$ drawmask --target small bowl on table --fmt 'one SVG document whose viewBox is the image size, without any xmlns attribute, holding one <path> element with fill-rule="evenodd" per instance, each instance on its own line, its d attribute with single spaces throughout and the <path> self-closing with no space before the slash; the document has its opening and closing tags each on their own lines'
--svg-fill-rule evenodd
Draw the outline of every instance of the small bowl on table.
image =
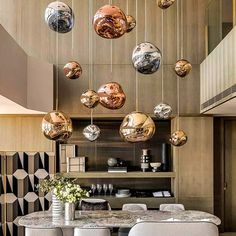
<svg viewBox="0 0 236 236">
<path fill-rule="evenodd" d="M 150 165 L 153 169 L 152 170 L 153 172 L 157 172 L 159 167 L 161 166 L 161 162 L 154 162 L 150 163 Z"/>
</svg>

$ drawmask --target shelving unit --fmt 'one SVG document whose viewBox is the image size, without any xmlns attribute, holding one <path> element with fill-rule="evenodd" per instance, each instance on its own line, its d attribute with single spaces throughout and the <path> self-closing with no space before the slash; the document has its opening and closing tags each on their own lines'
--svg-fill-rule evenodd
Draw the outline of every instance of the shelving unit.
<svg viewBox="0 0 236 236">
<path fill-rule="evenodd" d="M 123 173 L 111 173 L 99 171 L 100 172 L 92 172 L 92 171 L 90 172 L 79 173 L 77 172 L 63 173 L 63 176 L 69 178 L 175 178 L 175 172 L 138 172 L 138 171 Z"/>
</svg>

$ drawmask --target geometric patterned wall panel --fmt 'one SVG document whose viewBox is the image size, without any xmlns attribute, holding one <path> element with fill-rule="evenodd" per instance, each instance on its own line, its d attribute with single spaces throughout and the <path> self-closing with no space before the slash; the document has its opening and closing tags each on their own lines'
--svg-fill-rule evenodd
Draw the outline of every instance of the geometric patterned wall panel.
<svg viewBox="0 0 236 236">
<path fill-rule="evenodd" d="M 1 179 L 2 193 L 1 215 L 2 221 L 1 227 L 3 232 L 0 235 L 9 236 L 24 236 L 24 228 L 18 225 L 19 217 L 35 211 L 47 210 L 49 208 L 50 200 L 48 195 L 44 196 L 41 192 L 40 194 L 35 187 L 40 181 L 55 174 L 56 166 L 55 157 L 54 153 L 39 152 L 35 153 L 29 152 L 7 152 L 1 160 L 1 165 L 4 172 Z"/>
</svg>

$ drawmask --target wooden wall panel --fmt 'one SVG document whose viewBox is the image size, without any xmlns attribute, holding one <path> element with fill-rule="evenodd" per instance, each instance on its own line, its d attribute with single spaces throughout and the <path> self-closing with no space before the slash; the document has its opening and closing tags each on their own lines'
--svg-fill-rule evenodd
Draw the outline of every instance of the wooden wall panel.
<svg viewBox="0 0 236 236">
<path fill-rule="evenodd" d="M 43 116 L 0 116 L 0 132 L 2 136 L 0 146 L 0 150 L 5 151 L 54 151 L 54 146 L 53 142 L 46 139 L 43 135 L 41 131 L 41 123 Z"/>
<path fill-rule="evenodd" d="M 213 118 L 207 117 L 206 118 L 200 117 L 181 117 L 179 120 L 179 127 L 178 124 L 178 118 L 172 120 L 172 132 L 177 129 L 181 129 L 185 131 L 188 137 L 188 142 L 184 146 L 180 147 L 174 147 L 173 152 L 173 158 L 177 158 L 176 165 L 176 170 L 178 174 L 178 201 L 186 206 L 187 209 L 195 209 L 202 210 L 213 213 Z"/>
<path fill-rule="evenodd" d="M 163 51 L 164 71 L 164 80 L 168 82 L 164 86 L 167 97 L 166 101 L 171 104 L 176 114 L 176 83 L 173 78 L 173 65 L 180 56 L 176 54 L 180 48 L 179 39 L 183 28 L 184 38 L 184 57 L 191 61 L 196 69 L 189 78 L 185 80 L 188 92 L 188 96 L 184 96 L 181 100 L 188 101 L 188 105 L 181 103 L 181 113 L 194 115 L 199 113 L 199 107 L 196 105 L 199 101 L 199 79 L 198 66 L 204 57 L 204 36 L 205 0 L 179 0 L 174 3 L 172 7 L 164 11 L 158 7 L 155 0 L 146 0 L 146 10 L 145 9 L 145 0 L 113 0 L 112 3 L 121 7 L 125 13 L 131 14 L 137 18 L 137 27 L 130 33 L 116 40 L 109 40 L 99 37 L 94 31 L 92 25 L 92 17 L 99 7 L 109 3 L 109 0 L 65 0 L 64 2 L 68 4 L 74 9 L 75 15 L 75 25 L 72 31 L 66 34 L 58 34 L 50 30 L 44 22 L 44 13 L 46 6 L 52 1 L 48 0 L 24 0 L 12 1 L 0 0 L 0 21 L 7 30 L 26 51 L 28 54 L 59 65 L 60 75 L 59 94 L 65 94 L 67 90 L 70 91 L 70 98 L 63 96 L 59 96 L 59 108 L 77 116 L 86 116 L 87 113 L 81 107 L 81 105 L 75 106 L 74 103 L 79 103 L 78 96 L 78 91 L 89 88 L 84 81 L 78 83 L 63 81 L 64 77 L 61 71 L 64 64 L 70 60 L 78 60 L 83 66 L 86 74 L 86 66 L 92 61 L 89 57 L 89 51 L 91 51 L 92 59 L 96 72 L 93 78 L 96 83 L 95 87 L 103 83 L 111 80 L 108 75 L 110 74 L 110 65 L 112 61 L 114 67 L 122 69 L 123 64 L 127 69 L 130 64 L 130 72 L 124 72 L 120 71 L 120 76 L 116 75 L 119 72 L 114 72 L 112 80 L 122 83 L 122 85 L 128 92 L 128 101 L 126 108 L 115 112 L 103 109 L 99 109 L 95 112 L 97 116 L 108 115 L 122 115 L 133 110 L 134 106 L 133 100 L 135 84 L 135 71 L 132 67 L 131 56 L 133 49 L 137 43 L 143 42 L 146 34 L 146 40 L 155 44 Z M 161 70 L 153 75 L 146 78 L 140 75 L 139 85 L 140 89 L 140 107 L 146 112 L 153 114 L 154 101 L 157 103 L 161 102 L 161 84 L 160 80 L 161 76 Z M 152 99 L 150 104 L 150 99 L 142 89 L 144 87 L 151 91 Z M 177 17 L 183 14 L 184 24 L 178 24 Z M 88 80 L 88 78 L 85 73 L 82 78 Z M 146 11 L 146 25 L 145 22 L 145 13 Z M 70 89 L 75 85 L 77 88 Z M 183 7 L 177 7 L 178 4 Z M 92 48 L 88 46 L 91 43 Z"/>
</svg>

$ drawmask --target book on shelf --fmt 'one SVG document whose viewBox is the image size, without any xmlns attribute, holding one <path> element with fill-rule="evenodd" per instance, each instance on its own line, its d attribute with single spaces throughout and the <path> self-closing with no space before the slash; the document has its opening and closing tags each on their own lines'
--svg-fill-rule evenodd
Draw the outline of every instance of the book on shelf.
<svg viewBox="0 0 236 236">
<path fill-rule="evenodd" d="M 127 173 L 127 167 L 108 167 L 108 172 L 111 173 Z"/>
</svg>

